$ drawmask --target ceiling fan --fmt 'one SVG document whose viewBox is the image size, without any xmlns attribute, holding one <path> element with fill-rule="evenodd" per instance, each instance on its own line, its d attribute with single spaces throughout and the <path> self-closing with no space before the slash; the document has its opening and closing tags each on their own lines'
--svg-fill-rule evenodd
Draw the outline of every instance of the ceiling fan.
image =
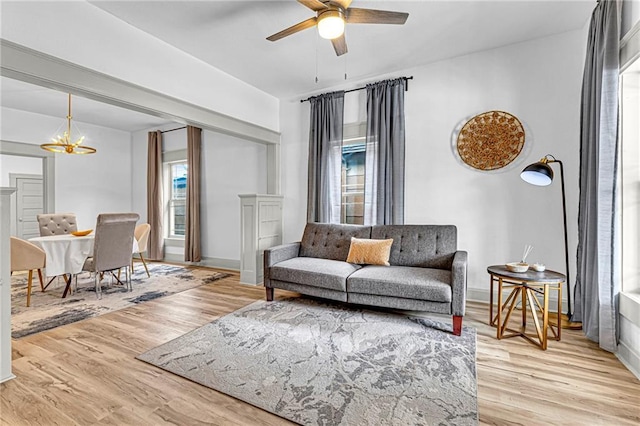
<svg viewBox="0 0 640 426">
<path fill-rule="evenodd" d="M 353 0 L 298 0 L 298 2 L 317 13 L 317 16 L 308 19 L 279 32 L 266 38 L 270 41 L 276 41 L 293 34 L 317 25 L 320 36 L 326 39 L 330 39 L 337 55 L 342 55 L 348 52 L 344 33 L 345 23 L 354 24 L 404 24 L 408 17 L 408 13 L 349 7 Z"/>
</svg>

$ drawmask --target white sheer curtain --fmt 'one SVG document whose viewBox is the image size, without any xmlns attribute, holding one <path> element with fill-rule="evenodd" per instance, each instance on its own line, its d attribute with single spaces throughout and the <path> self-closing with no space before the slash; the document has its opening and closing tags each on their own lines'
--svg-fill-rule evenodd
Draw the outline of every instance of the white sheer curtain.
<svg viewBox="0 0 640 426">
<path fill-rule="evenodd" d="M 376 218 L 377 216 L 377 199 L 376 195 L 378 190 L 377 184 L 378 180 L 377 166 L 378 158 L 378 146 L 377 141 L 366 141 L 365 148 L 365 174 L 364 197 L 364 225 L 371 226 L 377 224 Z"/>
</svg>

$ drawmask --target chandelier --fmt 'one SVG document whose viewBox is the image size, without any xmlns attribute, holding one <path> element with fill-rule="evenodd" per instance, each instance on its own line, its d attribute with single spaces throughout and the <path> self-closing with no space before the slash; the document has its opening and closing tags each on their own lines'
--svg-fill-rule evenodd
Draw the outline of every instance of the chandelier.
<svg viewBox="0 0 640 426">
<path fill-rule="evenodd" d="M 51 143 L 40 144 L 42 149 L 56 153 L 79 154 L 91 154 L 96 152 L 96 149 L 91 147 L 81 145 L 84 139 L 84 136 L 79 137 L 74 143 L 71 134 L 72 126 L 71 103 L 71 94 L 68 94 L 68 113 L 67 118 L 67 129 L 63 134 L 53 138 Z"/>
</svg>

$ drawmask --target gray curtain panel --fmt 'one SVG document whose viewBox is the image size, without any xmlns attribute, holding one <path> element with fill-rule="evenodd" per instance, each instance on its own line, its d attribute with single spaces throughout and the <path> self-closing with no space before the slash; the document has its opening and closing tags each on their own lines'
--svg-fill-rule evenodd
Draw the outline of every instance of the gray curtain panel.
<svg viewBox="0 0 640 426">
<path fill-rule="evenodd" d="M 184 261 L 197 262 L 201 261 L 201 241 L 200 218 L 200 198 L 201 176 L 201 129 L 193 126 L 187 126 L 187 161 L 188 165 L 187 174 L 186 216 L 185 231 L 185 244 Z"/>
<path fill-rule="evenodd" d="M 151 260 L 162 260 L 164 240 L 163 233 L 163 212 L 162 189 L 163 184 L 162 173 L 162 133 L 159 131 L 148 133 L 148 150 L 147 173 L 147 221 L 151 227 L 148 242 L 148 258 Z"/>
<path fill-rule="evenodd" d="M 307 222 L 340 223 L 340 182 L 341 151 L 343 132 L 344 91 L 339 91 L 316 96 L 311 98 L 308 168 L 308 187 Z"/>
<path fill-rule="evenodd" d="M 616 351 L 618 338 L 617 316 L 621 274 L 620 267 L 620 217 L 618 191 L 618 157 L 619 153 L 618 134 L 618 93 L 621 4 L 619 0 L 599 1 L 593 13 L 590 26 L 583 80 L 581 116 L 580 191 L 579 201 L 577 271 L 575 294 L 576 303 L 573 320 L 582 322 L 585 335 L 607 351 Z"/>
<path fill-rule="evenodd" d="M 365 194 L 372 194 L 375 198 L 375 203 L 364 202 L 374 210 L 368 213 L 365 207 L 365 223 L 373 225 L 392 224 L 404 224 L 405 140 L 404 95 L 406 85 L 406 81 L 403 77 L 367 85 L 367 122 L 365 178 Z"/>
</svg>

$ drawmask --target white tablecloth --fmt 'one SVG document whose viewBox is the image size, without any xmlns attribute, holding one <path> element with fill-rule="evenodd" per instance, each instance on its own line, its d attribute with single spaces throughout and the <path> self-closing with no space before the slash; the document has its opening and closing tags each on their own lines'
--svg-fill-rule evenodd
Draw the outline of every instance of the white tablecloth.
<svg viewBox="0 0 640 426">
<path fill-rule="evenodd" d="M 46 276 L 53 276 L 67 274 L 76 274 L 81 272 L 85 261 L 93 252 L 95 234 L 78 237 L 68 234 L 43 237 L 36 237 L 28 240 L 41 247 L 46 252 Z M 137 240 L 134 237 L 133 242 L 132 252 L 137 254 L 138 246 Z"/>
</svg>

